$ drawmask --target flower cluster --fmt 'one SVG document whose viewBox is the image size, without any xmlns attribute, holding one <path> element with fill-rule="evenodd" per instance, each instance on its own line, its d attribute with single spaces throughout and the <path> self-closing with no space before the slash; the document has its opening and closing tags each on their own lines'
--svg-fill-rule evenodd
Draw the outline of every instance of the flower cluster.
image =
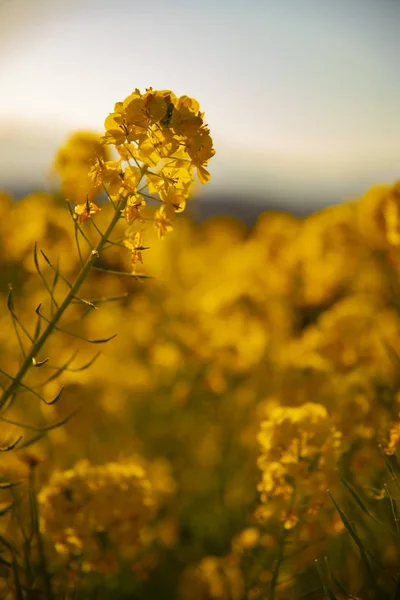
<svg viewBox="0 0 400 600">
<path fill-rule="evenodd" d="M 195 567 L 189 568 L 182 578 L 179 596 L 180 600 L 241 600 L 244 596 L 244 583 L 243 576 L 240 570 L 237 559 L 234 555 L 229 555 L 225 557 L 208 556 L 201 561 Z"/>
<path fill-rule="evenodd" d="M 151 484 L 143 467 L 135 461 L 92 465 L 86 460 L 81 460 L 71 469 L 53 473 L 47 485 L 40 492 L 38 498 L 42 522 L 42 529 L 53 545 L 59 556 L 63 557 L 67 562 L 82 557 L 81 567 L 84 572 L 93 571 L 109 574 L 118 572 L 120 560 L 134 561 L 143 543 L 142 536 L 144 527 L 148 524 L 154 514 L 155 500 Z"/>
<path fill-rule="evenodd" d="M 368 244 L 376 249 L 383 250 L 399 249 L 400 245 L 400 182 L 397 182 L 393 185 L 384 185 L 372 186 L 359 201 L 358 220 L 359 226 Z"/>
<path fill-rule="evenodd" d="M 329 504 L 326 491 L 337 479 L 337 463 L 339 456 L 341 435 L 332 424 L 325 407 L 320 404 L 308 402 L 299 407 L 275 407 L 261 425 L 261 431 L 258 437 L 261 453 L 258 463 L 262 473 L 262 479 L 258 487 L 261 494 L 262 508 L 258 513 L 263 519 L 274 518 L 279 514 L 286 530 L 296 526 L 299 521 L 303 523 L 315 517 L 323 506 Z"/>
<path fill-rule="evenodd" d="M 193 192 L 195 172 L 199 182 L 205 184 L 210 180 L 210 174 L 206 167 L 215 153 L 211 136 L 198 102 L 187 96 L 178 97 L 170 90 L 156 91 L 149 87 L 143 94 L 137 89 L 121 102 L 116 103 L 113 111 L 105 120 L 105 133 L 102 138 L 91 132 L 78 132 L 70 137 L 66 144 L 58 151 L 53 169 L 60 175 L 62 191 L 75 204 L 74 215 L 80 225 L 91 218 L 102 209 L 95 202 L 96 197 L 105 192 L 128 226 L 122 243 L 131 251 L 133 271 L 143 262 L 142 251 L 149 247 L 143 243 L 143 226 L 147 220 L 152 220 L 159 240 L 172 230 L 175 214 L 183 211 L 189 198 Z M 152 215 L 145 210 L 149 200 L 158 201 L 161 205 Z M 117 157 L 112 157 L 109 146 L 114 146 Z"/>
<path fill-rule="evenodd" d="M 143 223 L 143 211 L 148 199 L 157 199 L 161 204 L 154 216 L 154 226 L 160 240 L 172 229 L 172 223 L 175 213 L 183 211 L 193 189 L 193 174 L 196 169 L 199 182 L 206 183 L 211 177 L 206 167 L 215 152 L 209 130 L 203 120 L 204 116 L 197 101 L 187 96 L 177 97 L 171 90 L 156 91 L 150 88 L 143 94 L 137 89 L 124 100 L 115 104 L 114 110 L 105 120 L 105 134 L 102 141 L 106 144 L 114 145 L 119 155 L 119 160 L 105 160 L 99 155 L 89 173 L 95 187 L 104 186 L 111 201 L 115 202 L 121 198 L 125 199 L 122 213 L 129 227 L 126 238 L 126 245 L 132 252 L 132 263 L 141 262 L 142 233 L 131 229 L 138 223 Z"/>
<path fill-rule="evenodd" d="M 79 321 L 83 307 L 77 301 L 70 313 L 71 331 L 93 341 L 101 331 L 119 334 L 93 363 L 91 349 L 75 337 L 54 336 L 47 345 L 57 360 L 28 375 L 23 383 L 35 386 L 46 380 L 46 398 L 55 396 L 58 389 L 51 375 L 61 367 L 66 403 L 45 406 L 19 399 L 6 416 L 18 423 L 64 422 L 75 408 L 83 407 L 76 417 L 35 445 L 47 459 L 40 467 L 44 489 L 39 494 L 44 538 L 57 547 L 59 561 L 82 561 L 87 575 L 117 573 L 119 557 L 135 562 L 135 574 L 150 567 L 153 575 L 138 592 L 138 597 L 162 597 L 165 589 L 174 597 L 191 598 L 266 598 L 274 587 L 275 598 L 300 597 L 318 585 L 314 559 L 327 555 L 333 572 L 352 595 L 369 599 L 356 548 L 327 492 L 328 488 L 353 527 L 360 513 L 378 512 L 379 522 L 392 516 L 393 543 L 377 528 L 369 538 L 369 527 L 355 527 L 356 534 L 373 549 L 383 542 L 375 554 L 395 574 L 399 560 L 396 532 L 399 476 L 397 458 L 400 400 L 400 288 L 398 284 L 400 251 L 396 243 L 397 184 L 375 188 L 358 200 L 325 209 L 302 219 L 276 211 L 262 214 L 250 231 L 232 219 L 212 219 L 200 226 L 177 218 L 174 235 L 155 245 L 158 230 L 143 231 L 149 200 L 135 183 L 129 190 L 108 160 L 104 160 L 104 187 L 122 198 L 120 223 L 129 227 L 123 242 L 131 251 L 133 264 L 141 264 L 146 249 L 146 267 L 155 278 L 147 285 L 99 271 L 86 284 L 87 298 L 102 302 L 105 295 L 121 299 Z M 19 309 L 25 323 L 44 295 L 32 274 L 34 267 L 29 251 L 36 238 L 46 237 L 47 256 L 62 255 L 74 241 L 64 213 L 49 196 L 35 195 L 16 203 L 1 196 L 0 243 L 2 262 L 0 289 L 5 304 L 9 274 L 18 270 Z M 104 501 L 101 509 L 70 508 L 68 474 L 80 469 L 63 470 L 82 457 L 123 469 L 118 457 L 122 443 L 125 453 L 144 456 L 154 508 L 143 502 L 136 531 L 141 530 L 134 551 L 120 532 L 115 511 L 128 515 L 125 495 L 109 475 L 93 490 L 100 502 L 111 491 L 113 502 Z M 145 152 L 150 129 L 159 130 L 144 108 L 133 125 L 119 106 L 115 118 L 122 122 L 108 129 L 108 140 L 118 147 L 121 159 L 115 161 L 134 183 L 134 168 L 141 168 L 150 195 L 168 206 L 170 201 L 160 175 L 168 161 L 166 144 L 156 166 Z M 9 315 L 0 318 L 0 359 L 9 371 L 20 362 L 20 350 Z M 106 210 L 97 213 L 90 196 L 75 213 L 90 241 L 92 220 L 102 231 Z M 124 265 L 119 249 L 110 246 L 102 258 L 103 267 L 118 270 Z M 19 454 L 3 454 L 4 473 L 14 482 Z M 86 463 L 84 480 L 72 484 L 86 492 L 100 473 Z M 158 125 L 174 138 L 172 107 L 168 108 Z M 136 563 L 136 555 L 146 542 L 154 550 L 156 561 L 145 552 Z M 27 432 L 16 426 L 3 442 L 11 442 Z M 69 256 L 68 275 L 79 267 L 79 257 Z M 390 579 L 382 583 L 382 597 L 391 597 Z M 41 272 L 50 282 L 53 272 L 47 262 Z M 393 479 L 386 486 L 385 463 Z M 56 467 L 60 484 L 49 475 Z M 161 214 L 164 229 L 173 227 Z M 157 508 L 150 528 L 145 524 Z M 79 348 L 79 360 L 69 361 Z M 180 177 L 180 190 L 189 185 Z M 6 377 L 0 374 L 0 384 L 7 385 Z M 33 207 L 31 220 L 23 217 Z"/>
<path fill-rule="evenodd" d="M 90 169 L 95 159 L 106 161 L 110 159 L 110 153 L 109 148 L 102 143 L 99 135 L 95 133 L 87 131 L 78 131 L 70 136 L 67 141 L 57 152 L 53 166 L 53 170 L 57 173 L 61 181 L 61 190 L 65 196 L 76 204 L 83 204 L 86 199 L 91 202 L 97 197 L 102 190 L 101 186 L 93 184 L 89 176 Z"/>
</svg>

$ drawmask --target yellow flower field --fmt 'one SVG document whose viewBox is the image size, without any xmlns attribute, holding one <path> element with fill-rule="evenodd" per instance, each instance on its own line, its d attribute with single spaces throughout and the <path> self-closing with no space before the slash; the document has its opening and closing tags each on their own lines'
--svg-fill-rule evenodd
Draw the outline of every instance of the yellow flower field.
<svg viewBox="0 0 400 600">
<path fill-rule="evenodd" d="M 196 225 L 182 214 L 196 186 L 207 183 L 212 172 L 213 142 L 197 100 L 168 91 L 134 90 L 106 119 L 104 136 L 79 131 L 58 151 L 53 167 L 61 184 L 57 194 L 35 193 L 18 201 L 0 194 L 0 417 L 1 423 L 0 598 L 182 600 L 398 599 L 400 586 L 400 468 L 396 455 L 400 434 L 400 183 L 373 186 L 361 197 L 300 218 L 283 212 L 264 212 L 250 230 L 237 220 L 220 217 Z"/>
</svg>

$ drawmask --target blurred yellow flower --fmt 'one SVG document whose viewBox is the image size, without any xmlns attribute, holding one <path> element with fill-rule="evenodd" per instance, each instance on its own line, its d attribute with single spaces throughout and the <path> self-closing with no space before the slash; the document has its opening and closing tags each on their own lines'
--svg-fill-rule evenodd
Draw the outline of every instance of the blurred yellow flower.
<svg viewBox="0 0 400 600">
<path fill-rule="evenodd" d="M 258 438 L 261 454 L 258 460 L 258 465 L 262 472 L 262 479 L 258 486 L 264 506 L 260 509 L 259 514 L 269 518 L 277 515 L 278 507 L 274 502 L 269 511 L 268 504 L 272 501 L 278 501 L 285 528 L 291 528 L 306 517 L 305 508 L 309 510 L 312 505 L 315 509 L 327 503 L 326 490 L 337 483 L 338 479 L 336 466 L 340 455 L 341 433 L 334 427 L 325 407 L 320 404 L 308 402 L 299 407 L 277 407 L 271 410 L 267 419 L 262 422 Z"/>
<path fill-rule="evenodd" d="M 135 461 L 119 463 L 107 463 L 103 465 L 92 465 L 86 460 L 81 460 L 71 470 L 54 472 L 48 484 L 39 493 L 38 500 L 41 511 L 42 529 L 47 538 L 54 546 L 58 554 L 68 561 L 78 557 L 82 558 L 85 571 L 95 571 L 111 573 L 119 570 L 119 559 L 134 560 L 141 546 L 141 531 L 154 515 L 155 502 L 151 484 L 143 467 Z"/>
<path fill-rule="evenodd" d="M 397 248 L 400 244 L 400 181 L 392 185 L 381 185 L 372 187 L 356 202 L 360 233 L 371 247 L 380 250 L 384 250 L 392 247 Z"/>
<path fill-rule="evenodd" d="M 61 180 L 61 187 L 64 194 L 70 199 L 76 203 L 82 202 L 86 196 L 90 200 L 94 200 L 101 190 L 98 182 L 92 180 L 88 175 L 94 160 L 99 160 L 104 161 L 109 159 L 109 149 L 101 143 L 100 136 L 94 132 L 78 131 L 71 135 L 65 144 L 58 151 L 53 165 L 53 169 L 59 176 Z"/>
</svg>

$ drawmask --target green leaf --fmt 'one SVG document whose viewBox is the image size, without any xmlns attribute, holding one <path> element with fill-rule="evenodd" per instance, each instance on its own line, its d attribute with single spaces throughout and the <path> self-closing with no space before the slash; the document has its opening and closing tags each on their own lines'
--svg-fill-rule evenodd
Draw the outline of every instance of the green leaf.
<svg viewBox="0 0 400 600">
<path fill-rule="evenodd" d="M 336 596 L 335 595 L 331 589 L 327 584 L 325 580 L 323 572 L 319 564 L 318 559 L 316 559 L 315 562 L 318 573 L 321 580 L 321 581 L 325 595 L 327 595 L 328 596 L 330 600 L 337 600 Z"/>
</svg>

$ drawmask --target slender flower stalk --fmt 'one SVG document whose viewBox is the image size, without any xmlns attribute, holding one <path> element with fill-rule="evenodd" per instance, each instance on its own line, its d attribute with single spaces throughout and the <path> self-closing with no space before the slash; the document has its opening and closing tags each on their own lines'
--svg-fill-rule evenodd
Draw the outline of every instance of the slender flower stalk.
<svg viewBox="0 0 400 600">
<path fill-rule="evenodd" d="M 90 272 L 95 261 L 103 250 L 120 218 L 120 211 L 124 209 L 126 203 L 126 199 L 122 198 L 117 205 L 118 210 L 114 212 L 111 220 L 104 234 L 90 253 L 82 267 L 70 289 L 47 325 L 43 332 L 33 344 L 30 350 L 27 354 L 17 374 L 12 379 L 10 383 L 4 390 L 1 396 L 0 403 L 0 409 L 4 407 L 7 401 L 16 393 L 29 369 L 35 365 L 37 356 L 47 340 L 56 328 L 65 312 L 77 295 L 81 286 Z"/>
</svg>

